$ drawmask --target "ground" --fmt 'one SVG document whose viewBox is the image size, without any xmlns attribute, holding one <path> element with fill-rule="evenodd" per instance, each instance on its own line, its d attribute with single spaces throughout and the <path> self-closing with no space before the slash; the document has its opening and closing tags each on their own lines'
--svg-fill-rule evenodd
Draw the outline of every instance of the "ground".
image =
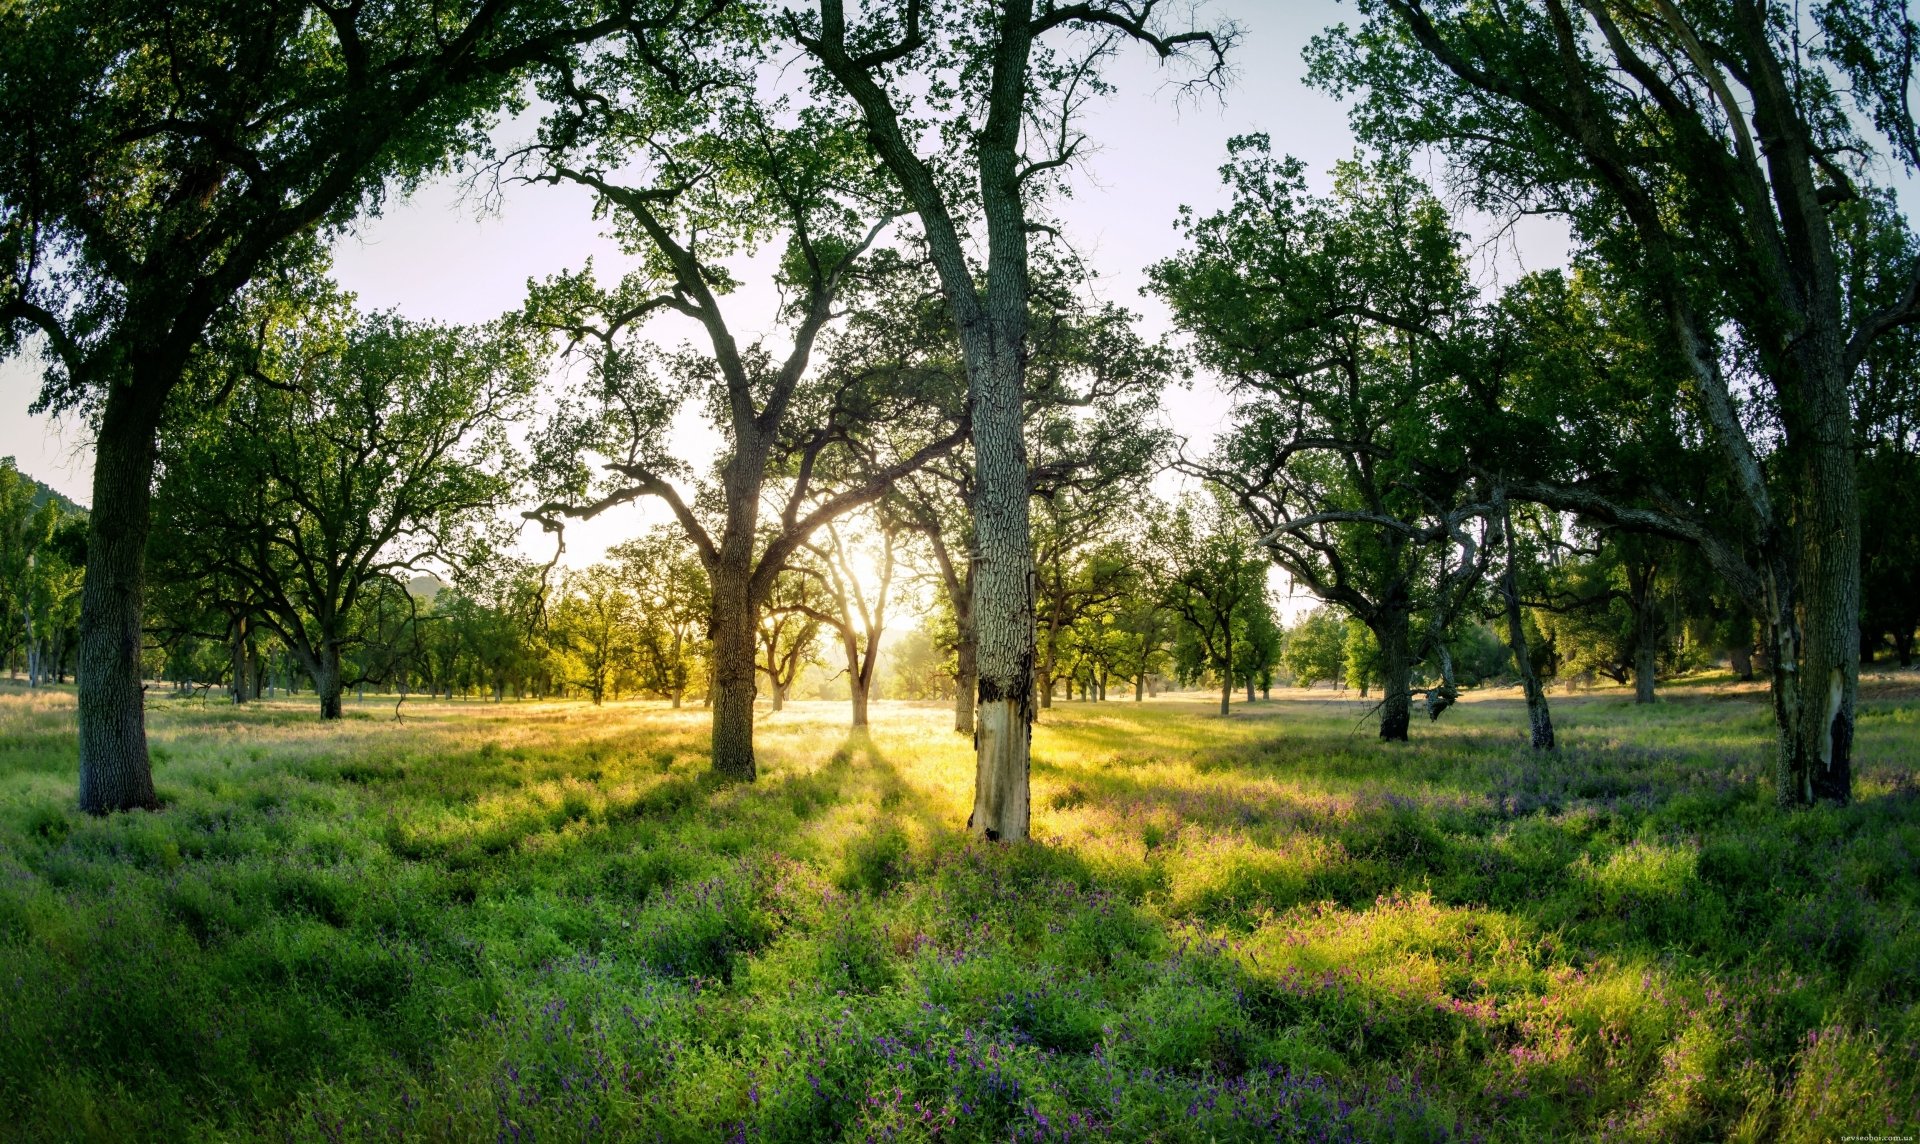
<svg viewBox="0 0 1920 1144">
<path fill-rule="evenodd" d="M 1616 691 L 1555 698 L 1564 751 L 1544 759 L 1525 750 L 1523 711 L 1510 697 L 1465 702 L 1403 746 L 1375 742 L 1360 703 L 1293 693 L 1216 718 L 1208 695 L 1055 706 L 1034 733 L 1035 845 L 1009 848 L 967 842 L 971 750 L 936 705 L 877 704 L 872 734 L 848 733 L 842 704 L 799 704 L 760 723 L 761 781 L 720 787 L 704 777 L 705 712 L 642 704 L 404 704 L 368 704 L 323 728 L 308 704 L 156 699 L 151 716 L 162 811 L 89 820 L 75 811 L 71 696 L 0 689 L 0 1104 L 12 1139 L 575 1140 L 1053 1139 L 1632 1140 L 1911 1138 L 1920 1130 L 1920 702 L 1898 677 L 1871 682 L 1860 721 L 1854 805 L 1783 814 L 1772 806 L 1767 709 L 1750 689 L 1696 683 L 1638 710 Z"/>
</svg>

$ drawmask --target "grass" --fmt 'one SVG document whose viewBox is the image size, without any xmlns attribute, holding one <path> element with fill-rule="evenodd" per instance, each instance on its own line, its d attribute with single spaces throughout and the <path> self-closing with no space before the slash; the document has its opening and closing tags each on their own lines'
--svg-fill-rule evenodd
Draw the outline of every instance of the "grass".
<svg viewBox="0 0 1920 1144">
<path fill-rule="evenodd" d="M 1564 751 L 1533 759 L 1512 701 L 1467 702 L 1399 747 L 1355 729 L 1362 705 L 1294 695 L 1220 721 L 1204 699 L 1056 706 L 1034 732 L 1035 846 L 979 847 L 958 831 L 970 803 L 971 754 L 937 707 L 879 704 L 872 734 L 848 734 L 840 705 L 802 705 L 762 721 L 760 783 L 718 788 L 704 777 L 704 713 L 646 705 L 408 705 L 404 724 L 373 705 L 323 729 L 305 706 L 160 701 L 150 719 L 164 811 L 94 820 L 72 811 L 71 698 L 0 693 L 0 1098 L 10 1139 L 569 1140 L 1447 1140 L 1816 1140 L 1914 1133 L 1920 1100 L 1920 702 L 1883 685 L 1860 717 L 1856 804 L 1784 815 L 1770 805 L 1765 707 L 1722 686 L 1681 689 L 1649 711 L 1610 693 L 1556 700 Z"/>
</svg>

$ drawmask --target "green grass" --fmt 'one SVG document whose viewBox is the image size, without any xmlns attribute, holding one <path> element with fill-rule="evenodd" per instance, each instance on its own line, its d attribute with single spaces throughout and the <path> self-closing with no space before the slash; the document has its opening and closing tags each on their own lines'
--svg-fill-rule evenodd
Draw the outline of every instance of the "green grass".
<svg viewBox="0 0 1920 1144">
<path fill-rule="evenodd" d="M 1034 733 L 1035 846 L 983 848 L 964 839 L 971 756 L 938 707 L 879 704 L 871 736 L 846 733 L 841 705 L 804 705 L 762 721 L 760 783 L 720 788 L 704 777 L 705 713 L 648 706 L 409 704 L 403 724 L 372 704 L 325 728 L 302 706 L 160 701 L 150 714 L 164 811 L 90 819 L 73 812 L 72 700 L 0 691 L 0 1103 L 8 1139 L 578 1140 L 847 1139 L 1816 1140 L 1915 1133 L 1920 1097 L 1920 704 L 1883 684 L 1862 709 L 1856 804 L 1784 815 L 1771 806 L 1765 707 L 1728 687 L 1679 688 L 1649 711 L 1608 693 L 1555 700 L 1565 751 L 1534 759 L 1512 701 L 1466 702 L 1402 747 L 1374 742 L 1358 704 L 1295 695 L 1219 720 L 1203 698 L 1056 706 Z"/>
</svg>

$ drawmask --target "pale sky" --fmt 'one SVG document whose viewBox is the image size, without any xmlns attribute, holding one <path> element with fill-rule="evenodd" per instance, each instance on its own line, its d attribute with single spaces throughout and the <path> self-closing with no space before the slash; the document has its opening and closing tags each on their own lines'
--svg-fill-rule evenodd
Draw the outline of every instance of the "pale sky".
<svg viewBox="0 0 1920 1144">
<path fill-rule="evenodd" d="M 1216 0 L 1213 10 L 1238 22 L 1246 33 L 1234 56 L 1235 81 L 1222 97 L 1176 98 L 1145 51 L 1130 51 L 1111 70 L 1117 95 L 1089 109 L 1084 126 L 1095 146 L 1062 213 L 1071 239 L 1102 276 L 1101 294 L 1143 314 L 1143 333 L 1153 338 L 1167 329 L 1164 308 L 1139 294 L 1146 267 L 1178 250 L 1174 219 L 1182 203 L 1207 211 L 1226 202 L 1217 174 L 1229 137 L 1258 130 L 1272 135 L 1275 151 L 1296 154 L 1319 176 L 1354 149 L 1344 107 L 1304 85 L 1301 52 L 1312 33 L 1353 14 L 1330 0 Z M 484 321 L 521 304 L 527 279 L 577 267 L 591 255 L 603 274 L 625 263 L 590 214 L 590 196 L 574 188 L 512 187 L 499 213 L 479 218 L 454 181 L 445 179 L 396 204 L 336 246 L 336 277 L 370 309 L 395 308 L 409 317 L 467 323 Z M 23 470 L 85 504 L 89 499 L 91 462 L 84 428 L 28 415 L 38 384 L 33 370 L 16 360 L 0 367 L 0 455 L 14 454 Z M 1165 395 L 1166 417 L 1195 452 L 1204 452 L 1227 408 L 1218 391 L 1203 383 Z M 632 506 L 568 529 L 568 564 L 580 564 L 663 515 L 656 508 Z M 1505 251 L 1503 275 L 1520 261 L 1530 268 L 1564 261 L 1564 233 L 1544 222 L 1522 233 L 1518 248 Z M 771 313 L 764 293 L 745 289 L 731 299 L 730 318 L 740 330 L 764 328 Z M 690 418 L 677 438 L 689 460 L 704 472 L 712 435 Z M 671 345 L 685 335 L 663 330 L 657 336 Z M 511 125 L 500 132 L 504 141 L 525 130 Z M 529 539 L 544 554 L 549 542 Z"/>
</svg>

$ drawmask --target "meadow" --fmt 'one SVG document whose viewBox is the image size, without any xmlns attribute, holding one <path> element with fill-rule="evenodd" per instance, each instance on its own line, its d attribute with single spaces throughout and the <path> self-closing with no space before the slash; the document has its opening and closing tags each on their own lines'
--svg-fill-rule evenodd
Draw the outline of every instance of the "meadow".
<svg viewBox="0 0 1920 1144">
<path fill-rule="evenodd" d="M 1513 699 L 1469 700 L 1401 746 L 1377 743 L 1358 703 L 1294 692 L 1217 719 L 1206 696 L 1055 706 L 1034 733 L 1035 844 L 1010 849 L 966 840 L 972 755 L 939 706 L 878 703 L 871 733 L 848 733 L 844 705 L 799 703 L 760 722 L 761 781 L 722 787 L 705 777 L 706 712 L 645 704 L 409 704 L 349 705 L 344 723 L 321 727 L 309 705 L 156 699 L 150 713 L 163 811 L 90 819 L 75 811 L 71 696 L 0 692 L 0 1135 L 19 1140 L 1489 1140 L 1812 1140 L 1916 1134 L 1920 1086 L 1920 688 L 1891 676 L 1866 684 L 1853 806 L 1781 813 L 1766 777 L 1771 722 L 1758 694 L 1719 683 L 1674 688 L 1649 710 L 1614 692 L 1554 697 L 1564 750 L 1534 758 Z"/>
</svg>

